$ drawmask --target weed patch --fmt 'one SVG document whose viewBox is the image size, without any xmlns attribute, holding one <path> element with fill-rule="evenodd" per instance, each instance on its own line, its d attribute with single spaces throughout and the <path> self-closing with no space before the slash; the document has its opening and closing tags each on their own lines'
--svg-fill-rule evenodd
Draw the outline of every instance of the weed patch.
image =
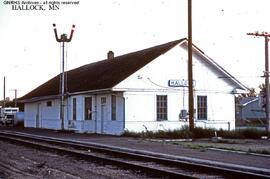
<svg viewBox="0 0 270 179">
<path fill-rule="evenodd" d="M 127 137 L 144 138 L 157 139 L 188 139 L 192 138 L 196 139 L 197 138 L 209 138 L 213 137 L 217 134 L 218 137 L 221 137 L 227 139 L 261 139 L 262 136 L 269 136 L 269 134 L 264 131 L 258 130 L 254 128 L 249 129 L 235 130 L 231 131 L 221 130 L 223 129 L 218 130 L 211 128 L 199 128 L 201 127 L 196 128 L 191 132 L 188 127 L 189 126 L 185 126 L 178 130 L 169 130 L 151 131 L 135 132 L 129 131 L 125 131 L 122 135 L 122 136 Z M 225 141 L 221 141 L 225 143 L 227 142 Z"/>
</svg>

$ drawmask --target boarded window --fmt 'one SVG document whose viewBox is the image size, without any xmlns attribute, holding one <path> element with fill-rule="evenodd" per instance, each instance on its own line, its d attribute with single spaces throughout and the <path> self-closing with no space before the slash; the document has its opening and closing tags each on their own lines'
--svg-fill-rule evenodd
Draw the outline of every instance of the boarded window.
<svg viewBox="0 0 270 179">
<path fill-rule="evenodd" d="M 85 120 L 92 120 L 92 97 L 85 97 L 85 106 L 84 104 L 85 110 Z"/>
<path fill-rule="evenodd" d="M 117 96 L 113 95 L 111 97 L 111 120 L 116 120 L 116 97 Z"/>
<path fill-rule="evenodd" d="M 167 95 L 157 95 L 156 98 L 156 102 L 157 116 L 157 120 L 167 120 Z"/>
<path fill-rule="evenodd" d="M 76 99 L 77 98 L 73 98 L 72 105 L 72 113 L 73 111 L 72 115 L 72 119 L 75 120 L 76 120 L 77 104 Z"/>
<path fill-rule="evenodd" d="M 197 119 L 200 120 L 206 120 L 207 118 L 207 96 L 197 96 Z"/>
</svg>

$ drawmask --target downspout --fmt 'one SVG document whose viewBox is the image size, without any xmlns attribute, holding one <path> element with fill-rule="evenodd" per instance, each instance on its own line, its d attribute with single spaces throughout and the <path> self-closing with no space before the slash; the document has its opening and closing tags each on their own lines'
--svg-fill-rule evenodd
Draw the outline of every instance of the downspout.
<svg viewBox="0 0 270 179">
<path fill-rule="evenodd" d="M 67 119 L 66 117 L 67 124 L 69 124 L 69 95 L 67 98 L 67 103 L 66 107 L 67 105 L 66 109 L 67 115 L 66 113 Z M 68 129 L 68 125 L 67 126 Z M 64 128 L 65 128 L 65 127 L 64 126 Z"/>
<path fill-rule="evenodd" d="M 123 134 L 125 131 L 125 98 L 123 95 Z"/>
<path fill-rule="evenodd" d="M 96 93 L 94 96 L 95 100 L 95 133 L 97 133 L 97 114 L 98 116 L 97 108 L 97 96 Z"/>
</svg>

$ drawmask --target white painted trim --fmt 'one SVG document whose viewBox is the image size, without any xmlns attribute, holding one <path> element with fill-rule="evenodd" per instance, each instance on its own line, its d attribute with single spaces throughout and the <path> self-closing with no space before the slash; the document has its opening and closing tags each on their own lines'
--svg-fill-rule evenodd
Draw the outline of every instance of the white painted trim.
<svg viewBox="0 0 270 179">
<path fill-rule="evenodd" d="M 59 98 L 60 100 L 60 95 L 53 95 L 49 96 L 45 96 L 39 97 L 29 98 L 31 99 L 17 100 L 20 102 L 24 103 L 39 102 L 37 101 L 51 100 Z"/>
<path fill-rule="evenodd" d="M 110 93 L 112 90 L 112 88 L 106 88 L 104 89 L 98 89 L 94 90 L 82 91 L 78 92 L 68 93 L 69 96 L 73 95 L 77 95 L 90 94 L 98 94 L 102 93 L 102 94 L 106 93 Z"/>
<path fill-rule="evenodd" d="M 102 93 L 102 94 L 106 93 L 110 93 L 112 90 L 112 88 L 104 88 L 106 89 L 101 89 L 85 91 L 78 92 L 68 93 L 65 95 L 71 96 L 75 95 L 92 94 L 98 94 Z M 45 100 L 54 99 L 60 98 L 60 95 L 50 95 L 52 96 L 48 96 L 36 97 L 32 98 L 23 100 L 19 100 L 19 102 L 26 103 L 41 101 Z"/>
</svg>

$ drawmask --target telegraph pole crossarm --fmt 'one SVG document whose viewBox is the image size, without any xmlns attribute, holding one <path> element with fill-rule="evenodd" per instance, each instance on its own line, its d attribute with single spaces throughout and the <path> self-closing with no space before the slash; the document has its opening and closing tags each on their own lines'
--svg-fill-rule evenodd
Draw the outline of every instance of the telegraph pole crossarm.
<svg viewBox="0 0 270 179">
<path fill-rule="evenodd" d="M 247 35 L 249 35 L 263 37 L 265 38 L 265 69 L 263 77 L 265 77 L 265 93 L 266 99 L 265 101 L 266 105 L 265 109 L 266 115 L 266 121 L 267 125 L 266 127 L 266 131 L 270 132 L 270 113 L 269 115 L 270 110 L 270 106 L 269 101 L 270 103 L 270 98 L 269 79 L 269 65 L 268 48 L 268 43 L 269 39 L 268 38 L 270 37 L 270 33 L 266 32 L 260 32 L 262 33 L 256 32 L 254 33 L 247 33 Z"/>
<path fill-rule="evenodd" d="M 252 33 L 247 33 L 247 35 L 258 36 L 269 37 L 270 35 L 270 33 L 266 32 L 260 32 L 262 33 L 256 32 Z"/>
</svg>

